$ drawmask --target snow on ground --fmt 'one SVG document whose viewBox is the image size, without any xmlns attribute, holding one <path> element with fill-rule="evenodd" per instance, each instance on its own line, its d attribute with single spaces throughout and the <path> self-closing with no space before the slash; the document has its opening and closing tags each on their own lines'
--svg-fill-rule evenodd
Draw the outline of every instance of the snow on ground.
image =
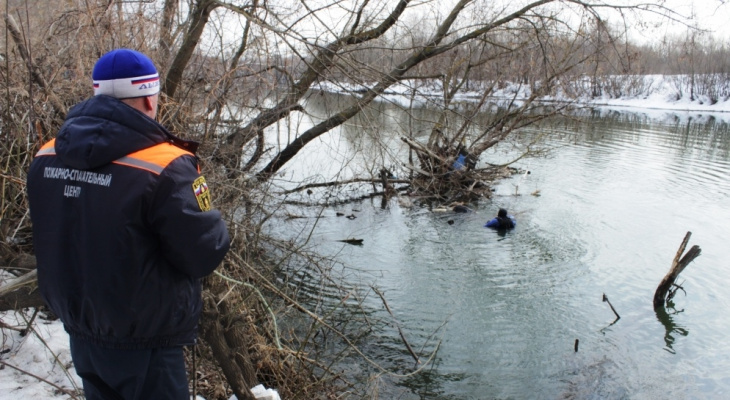
<svg viewBox="0 0 730 400">
<path fill-rule="evenodd" d="M 0 350 L 0 399 L 42 399 L 69 398 L 68 393 L 75 393 L 81 386 L 81 381 L 76 375 L 72 366 L 68 337 L 61 324 L 55 321 L 44 321 L 37 316 L 30 330 L 24 336 L 21 331 L 26 329 L 34 311 L 30 310 L 22 313 L 10 312 L 0 313 L 0 320 L 4 326 L 2 330 L 2 346 Z"/>
<path fill-rule="evenodd" d="M 0 324 L 2 336 L 2 345 L 0 349 L 0 400 L 32 399 L 37 400 L 82 399 L 82 384 L 73 367 L 69 346 L 69 338 L 59 321 L 47 321 L 42 319 L 40 313 L 33 319 L 33 309 L 23 312 L 0 312 Z M 262 385 L 256 385 L 251 392 L 260 400 L 281 400 L 275 389 L 266 388 Z M 25 332 L 31 319 L 33 321 L 31 330 Z M 197 400 L 206 400 L 198 395 Z M 235 394 L 230 400 L 236 400 Z"/>
<path fill-rule="evenodd" d="M 80 380 L 75 374 L 71 359 L 67 335 L 59 321 L 45 321 L 37 315 L 30 331 L 23 336 L 20 332 L 28 327 L 28 321 L 33 317 L 33 309 L 22 313 L 10 312 L 0 313 L 2 340 L 0 351 L 0 400 L 32 399 L 43 400 L 69 399 L 81 386 Z M 662 120 L 666 118 L 695 119 L 710 118 L 730 122 L 730 100 L 719 101 L 714 104 L 700 100 L 691 101 L 681 98 L 677 100 L 676 89 L 672 87 L 671 81 L 661 78 L 651 84 L 652 89 L 643 94 L 621 98 L 603 98 L 577 101 L 582 104 L 613 110 L 623 110 L 643 113 L 653 119 Z M 407 105 L 409 89 L 403 86 L 396 86 L 382 99 L 388 101 L 397 101 Z M 272 390 L 260 387 L 255 388 L 261 395 L 262 399 L 278 400 L 278 395 Z M 503 96 L 508 97 L 522 88 L 506 87 L 499 92 Z M 332 91 L 343 91 L 342 87 L 335 87 L 330 85 L 321 89 Z M 439 95 L 436 87 L 431 94 L 434 98 Z M 427 102 L 429 95 L 419 99 Z M 552 98 L 558 101 L 562 99 Z"/>
</svg>

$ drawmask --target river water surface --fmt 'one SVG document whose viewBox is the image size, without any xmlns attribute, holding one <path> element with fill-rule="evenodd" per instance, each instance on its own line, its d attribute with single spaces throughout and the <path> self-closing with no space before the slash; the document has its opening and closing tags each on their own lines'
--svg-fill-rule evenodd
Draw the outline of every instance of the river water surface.
<svg viewBox="0 0 730 400">
<path fill-rule="evenodd" d="M 422 399 L 730 399 L 729 291 L 730 135 L 727 123 L 715 118 L 666 115 L 656 118 L 639 113 L 602 111 L 581 115 L 581 122 L 552 126 L 548 142 L 553 148 L 549 156 L 522 161 L 516 166 L 529 171 L 497 183 L 494 198 L 471 205 L 473 213 L 434 212 L 426 207 L 403 207 L 394 200 L 383 210 L 378 199 L 324 209 L 310 239 L 319 252 L 334 254 L 348 265 L 367 274 L 362 283 L 379 287 L 414 349 L 441 340 L 433 365 L 423 374 L 403 379 L 382 379 L 391 387 L 380 398 Z M 689 244 L 701 246 L 702 253 L 679 277 L 683 287 L 666 313 L 653 311 L 652 294 L 668 269 L 686 232 L 693 232 Z M 354 143 L 347 128 L 321 145 L 347 159 L 357 158 L 364 145 Z M 503 235 L 482 226 L 503 206 L 517 218 L 517 228 Z M 363 246 L 349 246 L 335 240 L 355 237 L 364 239 Z M 508 150 L 483 155 L 482 161 L 509 157 Z M 299 163 L 305 174 L 315 169 L 305 159 Z M 357 216 L 356 220 L 333 216 L 335 211 Z M 603 297 L 604 293 L 620 316 L 618 320 Z M 398 343 L 396 330 L 388 333 L 392 343 Z M 408 361 L 410 355 L 403 351 L 394 356 Z"/>
</svg>

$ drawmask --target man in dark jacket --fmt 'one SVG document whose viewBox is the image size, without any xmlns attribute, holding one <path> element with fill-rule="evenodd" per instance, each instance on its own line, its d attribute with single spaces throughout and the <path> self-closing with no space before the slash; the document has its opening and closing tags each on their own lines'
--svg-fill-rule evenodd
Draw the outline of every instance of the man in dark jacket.
<svg viewBox="0 0 730 400">
<path fill-rule="evenodd" d="M 182 345 L 194 344 L 202 304 L 200 279 L 213 272 L 230 248 L 228 232 L 219 212 L 211 209 L 210 192 L 204 177 L 200 173 L 196 155 L 197 143 L 178 139 L 156 121 L 159 77 L 152 61 L 142 53 L 127 49 L 117 49 L 100 57 L 93 70 L 94 96 L 71 109 L 56 138 L 42 147 L 31 164 L 27 181 L 40 291 L 49 308 L 60 318 L 70 336 L 71 351 L 76 371 L 82 379 L 87 399 L 189 399 Z"/>
<path fill-rule="evenodd" d="M 486 223 L 485 227 L 493 228 L 499 230 L 505 230 L 514 228 L 516 225 L 516 220 L 512 215 L 508 215 L 507 210 L 503 208 L 499 208 L 497 217 L 496 217 Z"/>
</svg>

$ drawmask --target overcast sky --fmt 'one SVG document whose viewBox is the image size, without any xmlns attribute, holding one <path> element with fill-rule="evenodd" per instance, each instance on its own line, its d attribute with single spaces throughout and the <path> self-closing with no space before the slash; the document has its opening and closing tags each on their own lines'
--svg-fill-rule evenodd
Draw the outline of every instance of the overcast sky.
<svg viewBox="0 0 730 400">
<path fill-rule="evenodd" d="M 676 20 L 694 16 L 694 20 L 683 20 L 687 24 L 711 31 L 717 39 L 730 43 L 730 0 L 587 0 L 592 4 L 634 5 L 642 3 L 653 4 L 662 3 L 666 8 L 675 12 L 674 16 Z M 296 32 L 309 41 L 326 42 L 331 39 L 331 33 L 341 31 L 342 25 L 349 20 L 345 17 L 345 6 L 356 0 L 307 0 L 307 4 L 317 4 L 317 20 L 311 22 L 311 28 L 307 29 L 307 18 L 298 19 L 301 15 L 291 17 L 299 21 Z M 639 13 L 628 11 L 624 14 L 626 26 L 631 30 L 631 40 L 638 44 L 642 44 L 659 41 L 668 36 L 681 36 L 687 31 L 688 27 L 660 13 L 643 12 Z M 225 37 L 231 40 L 232 46 L 236 47 L 243 30 L 244 18 L 223 12 L 226 16 L 218 33 L 223 33 Z M 472 7 L 488 6 L 500 15 L 520 8 L 533 0 L 476 0 Z M 414 12 L 421 13 L 441 9 L 438 19 L 442 20 L 445 15 L 457 0 L 418 0 L 413 3 Z M 624 23 L 618 14 L 606 8 L 600 8 L 601 15 L 620 30 Z M 376 9 L 391 0 L 370 1 L 371 8 Z M 552 6 L 569 9 L 570 4 L 557 2 L 547 6 Z M 217 38 L 207 37 L 204 42 L 211 45 L 218 45 Z M 421 18 L 409 18 L 404 17 L 403 21 L 417 21 Z M 570 18 L 570 12 L 565 12 L 561 17 Z"/>
<path fill-rule="evenodd" d="M 688 17 L 695 16 L 694 23 L 699 28 L 712 31 L 715 36 L 720 39 L 730 39 L 730 0 L 665 0 L 665 6 L 670 9 L 683 16 Z M 643 34 L 645 40 L 650 40 L 657 37 L 662 37 L 668 34 L 684 32 L 686 28 L 680 24 L 672 22 L 665 18 L 659 18 L 660 26 L 651 29 Z"/>
</svg>

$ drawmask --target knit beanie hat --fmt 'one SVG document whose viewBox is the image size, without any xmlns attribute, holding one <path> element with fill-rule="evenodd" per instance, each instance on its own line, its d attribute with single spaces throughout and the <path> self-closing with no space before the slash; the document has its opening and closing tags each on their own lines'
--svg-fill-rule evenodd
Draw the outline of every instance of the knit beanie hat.
<svg viewBox="0 0 730 400">
<path fill-rule="evenodd" d="M 150 96 L 159 93 L 159 75 L 151 59 L 142 53 L 132 50 L 123 48 L 114 50 L 103 55 L 95 64 L 92 75 L 94 90 L 94 95 L 108 95 L 120 99 Z"/>
</svg>

